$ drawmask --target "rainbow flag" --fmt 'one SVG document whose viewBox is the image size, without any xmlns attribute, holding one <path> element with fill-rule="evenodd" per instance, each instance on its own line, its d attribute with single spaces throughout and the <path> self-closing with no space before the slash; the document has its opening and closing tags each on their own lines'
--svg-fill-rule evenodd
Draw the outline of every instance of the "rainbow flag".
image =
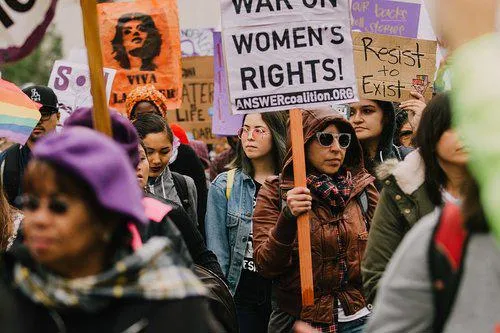
<svg viewBox="0 0 500 333">
<path fill-rule="evenodd" d="M 39 110 L 39 104 L 35 103 L 14 84 L 4 80 L 0 79 L 0 137 L 6 137 L 9 141 L 18 143 L 24 145 L 39 121 L 41 117 Z"/>
</svg>

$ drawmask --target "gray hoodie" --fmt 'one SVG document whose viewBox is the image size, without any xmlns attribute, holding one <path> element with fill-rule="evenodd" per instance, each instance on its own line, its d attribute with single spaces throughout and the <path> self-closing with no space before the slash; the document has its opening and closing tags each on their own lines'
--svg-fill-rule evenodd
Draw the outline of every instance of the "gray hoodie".
<svg viewBox="0 0 500 333">
<path fill-rule="evenodd" d="M 148 183 L 148 188 L 151 193 L 176 203 L 182 207 L 182 203 L 176 190 L 174 184 L 172 173 L 167 166 L 160 176 L 153 178 L 149 178 Z M 198 225 L 197 210 L 197 193 L 195 184 L 193 178 L 183 175 L 186 181 L 189 201 L 189 207 L 187 210 L 188 216 Z"/>
<path fill-rule="evenodd" d="M 371 333 L 388 333 L 392 332 L 411 333 L 432 332 L 434 310 L 428 259 L 428 249 L 434 229 L 440 216 L 441 211 L 437 209 L 417 223 L 407 235 L 395 253 L 381 281 L 372 316 L 366 332 Z M 464 270 L 455 302 L 443 331 L 444 333 L 477 332 L 494 332 L 500 325 L 500 250 L 490 234 L 475 234 L 471 236 L 464 261 Z"/>
</svg>

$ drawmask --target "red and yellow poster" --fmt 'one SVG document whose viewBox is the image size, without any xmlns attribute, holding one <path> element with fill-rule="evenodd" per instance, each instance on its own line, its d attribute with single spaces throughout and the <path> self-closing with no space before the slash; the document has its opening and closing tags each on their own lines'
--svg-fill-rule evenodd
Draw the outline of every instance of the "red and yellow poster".
<svg viewBox="0 0 500 333">
<path fill-rule="evenodd" d="M 177 4 L 175 0 L 162 0 L 160 7 L 159 2 L 143 0 L 129 3 L 107 3 L 98 5 L 99 20 L 104 67 L 116 69 L 117 72 L 113 86 L 109 105 L 124 112 L 127 94 L 138 85 L 152 84 L 166 96 L 169 102 L 168 109 L 180 108 L 182 97 L 182 81 L 180 36 Z"/>
</svg>

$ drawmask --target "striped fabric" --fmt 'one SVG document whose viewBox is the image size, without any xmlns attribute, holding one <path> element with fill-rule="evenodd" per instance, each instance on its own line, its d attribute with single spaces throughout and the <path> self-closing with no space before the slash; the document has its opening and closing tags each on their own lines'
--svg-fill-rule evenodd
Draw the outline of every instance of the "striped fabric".
<svg viewBox="0 0 500 333">
<path fill-rule="evenodd" d="M 41 117 L 38 104 L 34 102 L 27 96 L 15 85 L 7 81 L 0 79 L 0 137 L 5 137 L 10 141 L 24 145 L 33 131 Z"/>
</svg>

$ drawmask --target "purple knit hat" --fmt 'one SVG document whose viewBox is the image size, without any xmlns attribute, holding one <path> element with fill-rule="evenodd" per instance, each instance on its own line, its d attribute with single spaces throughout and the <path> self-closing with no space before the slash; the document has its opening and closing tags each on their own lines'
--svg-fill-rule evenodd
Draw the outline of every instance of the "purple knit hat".
<svg viewBox="0 0 500 333">
<path fill-rule="evenodd" d="M 49 162 L 78 176 L 89 185 L 95 194 L 98 202 L 104 208 L 146 225 L 147 221 L 141 201 L 143 195 L 137 183 L 136 175 L 127 156 L 121 147 L 108 137 L 91 129 L 81 127 L 67 128 L 60 133 L 53 133 L 45 136 L 37 142 L 32 152 L 35 159 Z"/>
<path fill-rule="evenodd" d="M 140 160 L 138 148 L 139 141 L 137 132 L 135 128 L 129 120 L 113 109 L 109 109 L 112 124 L 113 138 L 119 145 L 123 147 L 129 156 L 135 168 L 138 165 Z M 92 107 L 82 107 L 81 108 L 77 108 L 65 122 L 63 127 L 68 127 L 81 126 L 93 129 Z"/>
</svg>

